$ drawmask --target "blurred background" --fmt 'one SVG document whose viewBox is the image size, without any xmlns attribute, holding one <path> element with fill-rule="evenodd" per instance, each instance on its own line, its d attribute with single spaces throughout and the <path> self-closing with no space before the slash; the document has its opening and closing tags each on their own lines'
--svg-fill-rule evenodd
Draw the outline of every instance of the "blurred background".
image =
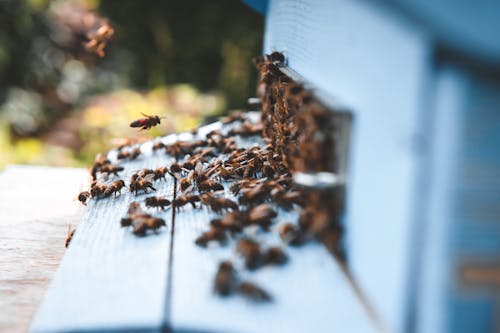
<svg viewBox="0 0 500 333">
<path fill-rule="evenodd" d="M 132 137 L 138 140 L 193 128 L 214 117 L 245 106 L 246 98 L 254 94 L 256 74 L 251 61 L 252 57 L 261 53 L 264 18 L 238 0 L 200 1 L 69 0 L 61 1 L 35 0 L 1 0 L 0 5 L 0 169 L 11 163 L 69 166 L 84 166 L 92 162 L 97 153 L 120 143 L 116 138 Z M 96 27 L 104 22 L 114 28 L 114 34 L 106 43 L 103 54 L 89 51 L 85 46 Z M 141 113 L 167 116 L 161 125 L 148 132 L 139 132 L 129 127 L 130 121 L 141 117 Z"/>
</svg>

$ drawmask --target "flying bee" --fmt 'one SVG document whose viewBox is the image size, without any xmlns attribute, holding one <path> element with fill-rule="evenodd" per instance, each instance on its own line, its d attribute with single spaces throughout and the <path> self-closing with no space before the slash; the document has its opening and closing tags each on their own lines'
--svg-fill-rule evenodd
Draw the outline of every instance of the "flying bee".
<svg viewBox="0 0 500 333">
<path fill-rule="evenodd" d="M 171 204 L 171 201 L 163 197 L 147 197 L 145 200 L 145 205 L 148 207 L 157 207 L 163 209 Z"/>
<path fill-rule="evenodd" d="M 161 117 L 154 115 L 155 116 L 147 115 L 141 112 L 141 114 L 145 117 L 136 120 L 130 123 L 130 127 L 135 128 L 140 127 L 140 130 L 147 130 L 159 124 L 160 124 L 161 119 L 164 119 L 164 117 Z"/>
</svg>

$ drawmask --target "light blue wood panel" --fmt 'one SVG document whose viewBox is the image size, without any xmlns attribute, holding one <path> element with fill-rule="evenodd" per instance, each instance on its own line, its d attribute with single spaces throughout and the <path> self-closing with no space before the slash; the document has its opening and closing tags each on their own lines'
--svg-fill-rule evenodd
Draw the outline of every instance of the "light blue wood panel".
<svg viewBox="0 0 500 333">
<path fill-rule="evenodd" d="M 135 196 L 123 188 L 122 193 L 119 197 L 90 201 L 82 219 L 32 324 L 31 331 L 38 332 L 97 331 L 135 329 L 159 331 L 165 322 L 165 308 L 168 263 L 170 239 L 170 212 L 163 213 L 154 208 L 147 211 L 167 221 L 167 228 L 162 228 L 158 235 L 140 238 L 133 235 L 130 229 L 121 227 L 120 220 L 125 216 L 129 203 L 138 199 L 142 201 L 147 195 Z M 172 163 L 172 159 L 163 153 L 152 154 L 152 141 L 141 145 L 142 154 L 137 160 L 123 163 L 125 170 L 119 174 L 121 178 L 128 180 L 131 174 L 143 168 L 154 168 Z M 158 190 L 155 195 L 173 196 L 173 180 L 168 176 L 166 181 L 157 181 L 154 185 Z M 174 135 L 162 139 L 165 143 L 172 142 L 178 137 Z M 108 157 L 116 163 L 116 151 L 111 151 Z M 115 180 L 111 177 L 109 181 Z"/>
<path fill-rule="evenodd" d="M 332 96 L 353 113 L 353 120 L 347 190 L 347 212 L 346 216 L 348 263 L 355 277 L 389 326 L 395 331 L 404 331 L 410 300 L 413 231 L 418 204 L 420 165 L 425 153 L 420 144 L 428 131 L 423 119 L 426 110 L 431 68 L 430 64 L 432 50 L 426 35 L 376 4 L 360 1 L 328 0 L 270 0 L 267 14 L 264 52 L 283 51 L 287 57 L 289 66 L 326 95 Z"/>
</svg>

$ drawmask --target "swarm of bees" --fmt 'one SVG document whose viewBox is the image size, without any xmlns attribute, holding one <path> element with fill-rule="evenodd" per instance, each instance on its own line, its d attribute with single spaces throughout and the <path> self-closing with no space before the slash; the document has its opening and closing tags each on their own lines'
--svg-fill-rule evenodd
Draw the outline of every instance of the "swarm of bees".
<svg viewBox="0 0 500 333">
<path fill-rule="evenodd" d="M 320 104 L 301 86 L 282 73 L 280 68 L 284 62 L 283 55 L 276 52 L 255 60 L 260 73 L 259 90 L 262 110 L 260 122 L 251 122 L 244 113 L 236 113 L 221 120 L 225 125 L 239 122 L 239 126 L 231 126 L 229 130 L 214 130 L 201 137 L 194 130 L 195 139 L 167 144 L 160 141 L 153 142 L 152 151 L 156 154 L 166 154 L 174 158 L 176 162 L 154 169 L 142 169 L 131 175 L 127 186 L 123 180 L 116 180 L 109 184 L 98 181 L 99 177 L 118 177 L 123 170 L 122 165 L 114 165 L 104 155 L 98 156 L 91 170 L 93 182 L 89 190 L 79 194 L 79 200 L 84 204 L 90 199 L 106 198 L 120 194 L 123 187 L 136 195 L 157 191 L 158 182 L 170 177 L 175 181 L 176 190 L 172 198 L 149 196 L 144 199 L 144 207 L 166 210 L 169 206 L 173 209 L 173 213 L 188 209 L 204 209 L 218 215 L 210 221 L 209 228 L 200 234 L 193 242 L 198 246 L 206 249 L 210 245 L 223 246 L 233 242 L 245 269 L 254 270 L 270 265 L 284 265 L 289 259 L 283 248 L 277 246 L 265 247 L 258 242 L 258 238 L 248 238 L 244 233 L 247 228 L 252 227 L 260 233 L 270 232 L 277 217 L 277 208 L 285 210 L 301 209 L 297 223 L 282 223 L 279 228 L 279 234 L 284 245 L 299 246 L 315 238 L 324 242 L 332 252 L 341 257 L 340 239 L 342 232 L 339 221 L 343 209 L 342 192 L 334 190 L 317 191 L 296 186 L 293 181 L 293 173 L 297 171 L 313 172 L 326 171 L 335 171 L 338 164 L 333 155 L 335 141 L 332 136 L 334 125 L 330 120 L 328 111 Z M 214 281 L 214 290 L 220 295 L 240 294 L 256 301 L 271 301 L 271 296 L 259 286 L 239 279 L 231 261 L 221 262 Z M 164 220 L 153 216 L 141 209 L 140 202 L 131 203 L 126 216 L 121 219 L 121 226 L 131 228 L 133 233 L 138 236 L 153 234 L 166 225 Z M 137 159 L 142 153 L 139 147 L 124 145 L 118 148 L 117 159 L 123 163 Z M 244 137 L 260 135 L 266 143 L 264 147 L 255 146 L 247 148 L 238 147 L 236 136 Z M 145 115 L 129 125 L 145 130 L 159 124 L 161 117 Z"/>
</svg>

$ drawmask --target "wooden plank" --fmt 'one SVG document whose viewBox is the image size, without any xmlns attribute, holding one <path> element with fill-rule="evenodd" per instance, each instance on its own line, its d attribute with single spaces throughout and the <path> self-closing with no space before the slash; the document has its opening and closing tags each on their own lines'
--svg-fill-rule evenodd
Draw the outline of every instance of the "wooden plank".
<svg viewBox="0 0 500 333">
<path fill-rule="evenodd" d="M 133 196 L 124 190 L 119 197 L 89 202 L 88 207 L 31 327 L 33 332 L 90 331 L 125 329 L 154 330 L 161 328 L 164 323 L 164 308 L 167 279 L 167 264 L 169 256 L 170 234 L 170 212 L 160 213 L 150 208 L 149 212 L 166 220 L 168 226 L 155 235 L 142 238 L 134 236 L 130 230 L 121 227 L 120 220 L 125 214 L 130 202 L 148 195 Z M 152 141 L 141 145 L 142 155 L 135 161 L 123 163 L 125 169 L 120 177 L 128 180 L 131 174 L 145 167 L 154 168 L 169 164 L 173 159 L 162 153 L 153 154 L 151 149 Z M 173 179 L 169 176 L 166 181 L 155 182 L 156 195 L 173 196 Z M 166 143 L 173 142 L 177 136 L 169 136 L 161 140 Z M 108 155 L 111 160 L 116 160 L 116 150 Z"/>
<path fill-rule="evenodd" d="M 26 332 L 32 317 L 36 310 L 65 250 L 64 244 L 69 224 L 76 225 L 82 216 L 83 208 L 79 203 L 73 200 L 75 194 L 86 179 L 87 171 L 82 169 L 24 166 L 8 166 L 6 170 L 0 174 L 0 249 L 0 332 Z"/>
</svg>

